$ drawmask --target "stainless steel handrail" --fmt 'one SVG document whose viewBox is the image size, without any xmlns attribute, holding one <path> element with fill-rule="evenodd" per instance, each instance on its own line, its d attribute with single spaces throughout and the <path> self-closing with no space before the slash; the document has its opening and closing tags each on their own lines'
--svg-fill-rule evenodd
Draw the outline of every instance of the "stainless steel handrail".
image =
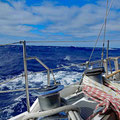
<svg viewBox="0 0 120 120">
<path fill-rule="evenodd" d="M 26 97 L 27 107 L 27 111 L 30 112 L 30 107 L 29 94 L 28 84 L 28 80 L 27 67 L 27 63 L 26 50 L 26 43 L 27 42 L 23 41 L 23 57 L 24 65 L 25 79 L 26 93 Z"/>
<path fill-rule="evenodd" d="M 50 70 L 41 60 L 36 57 L 30 57 L 28 58 L 27 59 L 27 60 L 31 60 L 34 59 L 40 63 L 47 71 L 47 83 L 49 87 L 50 85 Z"/>
</svg>

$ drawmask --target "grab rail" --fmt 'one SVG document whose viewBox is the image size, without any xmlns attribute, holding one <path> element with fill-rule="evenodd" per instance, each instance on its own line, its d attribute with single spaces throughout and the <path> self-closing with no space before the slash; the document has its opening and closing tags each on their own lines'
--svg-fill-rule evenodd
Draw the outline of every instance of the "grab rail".
<svg viewBox="0 0 120 120">
<path fill-rule="evenodd" d="M 47 73 L 48 71 L 47 76 L 47 83 L 49 87 L 50 83 L 50 70 L 41 60 L 36 57 L 28 57 L 27 60 L 31 60 L 34 59 L 40 63 L 46 70 L 47 68 Z"/>
<path fill-rule="evenodd" d="M 118 70 L 114 72 L 106 77 L 107 78 L 109 78 L 115 75 L 120 72 L 120 70 Z"/>
<path fill-rule="evenodd" d="M 26 97 L 27 107 L 27 111 L 30 112 L 30 106 L 29 93 L 28 84 L 28 80 L 27 67 L 27 63 L 26 58 L 27 60 L 26 53 L 26 41 L 23 41 L 23 57 L 24 65 L 25 79 L 26 93 Z"/>
</svg>

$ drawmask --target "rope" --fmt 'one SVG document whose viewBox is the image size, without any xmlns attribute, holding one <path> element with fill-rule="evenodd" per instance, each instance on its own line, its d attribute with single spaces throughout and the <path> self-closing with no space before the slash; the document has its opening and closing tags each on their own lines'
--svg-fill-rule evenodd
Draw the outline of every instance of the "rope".
<svg viewBox="0 0 120 120">
<path fill-rule="evenodd" d="M 0 83 L 0 85 L 7 83 L 16 79 L 17 78 L 23 77 L 24 75 L 23 74 L 18 76 L 17 76 L 13 78 Z"/>
<path fill-rule="evenodd" d="M 109 108 L 111 108 L 117 115 L 120 120 L 120 96 L 119 92 L 120 94 L 120 89 L 116 89 L 120 87 L 120 86 L 118 87 L 119 86 L 114 87 L 116 86 L 112 87 L 114 86 L 111 87 L 108 83 L 107 86 L 101 84 L 97 82 L 92 80 L 86 76 L 84 76 L 83 85 L 84 85 L 83 90 L 84 93 L 92 99 L 97 102 L 98 102 L 100 103 L 96 106 L 96 110 L 98 107 L 105 106 L 104 110 L 100 113 L 104 114 L 108 109 Z M 90 118 L 92 117 L 88 118 L 88 120 L 92 119 Z M 94 115 L 91 116 L 94 117 Z"/>
<path fill-rule="evenodd" d="M 105 83 L 105 85 L 111 88 L 115 91 L 119 93 L 120 95 L 120 84 L 116 83 L 115 82 L 106 80 Z"/>
<path fill-rule="evenodd" d="M 79 113 L 79 108 L 75 105 L 68 105 L 64 106 L 53 109 L 45 111 L 32 113 L 28 113 L 22 120 L 27 120 L 33 118 L 44 117 L 53 115 L 63 111 L 72 111 L 70 110 L 78 111 Z"/>
<path fill-rule="evenodd" d="M 95 49 L 99 39 L 102 31 L 105 24 L 105 20 L 104 18 L 104 22 L 101 28 L 97 38 L 94 46 L 90 56 L 89 59 L 89 63 L 90 61 Z M 105 19 L 106 17 L 107 16 L 109 15 L 110 10 L 112 6 L 113 0 L 112 0 L 109 8 L 108 9 L 107 15 L 106 14 Z"/>
<path fill-rule="evenodd" d="M 15 90 L 10 90 L 4 91 L 0 91 L 0 93 L 4 93 L 15 92 L 25 91 L 27 89 L 17 89 Z M 39 90 L 41 88 L 29 88 L 29 90 Z"/>
</svg>

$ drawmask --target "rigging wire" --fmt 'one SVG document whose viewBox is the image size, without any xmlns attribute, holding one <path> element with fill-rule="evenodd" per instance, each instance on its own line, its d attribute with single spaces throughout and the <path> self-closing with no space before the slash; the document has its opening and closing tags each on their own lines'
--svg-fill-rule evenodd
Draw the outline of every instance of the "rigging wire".
<svg viewBox="0 0 120 120">
<path fill-rule="evenodd" d="M 84 41 L 26 41 L 26 43 L 73 43 L 71 42 L 79 43 L 83 42 L 84 43 L 88 43 L 95 42 L 95 40 L 86 40 Z M 10 43 L 6 44 L 0 44 L 0 48 L 2 46 L 12 45 L 15 45 L 22 44 L 23 41 L 19 41 L 19 42 Z M 120 40 L 108 40 L 111 42 L 120 42 Z M 97 42 L 101 42 L 103 41 L 99 41 Z M 106 41 L 105 40 L 105 42 L 106 42 Z"/>
<path fill-rule="evenodd" d="M 106 9 L 105 24 L 104 27 L 104 32 L 103 45 L 102 50 L 101 59 L 103 62 L 104 52 L 105 41 L 106 33 L 106 28 L 107 18 L 108 6 L 108 0 L 107 0 Z M 102 61 L 102 65 L 103 67 L 103 63 Z"/>
<path fill-rule="evenodd" d="M 21 44 L 23 42 L 21 41 L 12 43 L 4 44 L 0 44 L 0 46 L 4 46 L 9 45 Z"/>
<path fill-rule="evenodd" d="M 62 43 L 67 42 L 65 43 L 69 42 L 67 43 L 72 42 L 86 42 L 84 43 L 89 42 L 95 42 L 95 40 L 88 40 L 82 41 L 84 40 L 81 40 L 77 41 L 26 41 L 26 43 L 43 43 L 54 42 L 58 43 L 56 42 L 60 43 L 58 42 L 64 42 Z M 120 40 L 108 40 L 111 42 L 120 42 Z M 102 41 L 97 41 L 100 42 L 104 42 Z M 105 40 L 105 42 L 106 42 L 106 41 Z"/>
<path fill-rule="evenodd" d="M 26 43 L 46 43 L 51 42 L 49 43 L 54 42 L 56 43 L 59 42 L 57 43 L 62 42 L 69 42 L 67 43 L 72 42 L 95 42 L 91 40 L 87 41 L 88 40 L 85 41 L 26 41 Z"/>
<path fill-rule="evenodd" d="M 90 56 L 89 59 L 88 63 L 89 61 L 90 63 L 90 61 L 95 49 L 99 39 L 102 31 L 105 24 L 105 20 L 104 18 L 104 23 L 103 23 L 99 33 L 94 46 Z M 107 17 L 109 15 L 111 7 L 112 7 L 113 1 L 114 0 L 112 0 L 110 4 L 110 7 L 108 8 Z"/>
</svg>

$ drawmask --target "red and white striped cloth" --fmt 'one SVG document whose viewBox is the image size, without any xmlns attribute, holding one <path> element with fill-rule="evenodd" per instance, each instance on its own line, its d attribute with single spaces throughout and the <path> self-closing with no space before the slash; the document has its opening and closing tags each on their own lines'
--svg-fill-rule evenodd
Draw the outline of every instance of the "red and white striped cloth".
<svg viewBox="0 0 120 120">
<path fill-rule="evenodd" d="M 100 113 L 99 114 L 101 114 L 101 113 L 104 114 L 108 109 L 109 108 L 113 109 L 120 120 L 120 95 L 118 95 L 118 93 L 120 93 L 116 87 L 116 89 L 112 86 L 111 86 L 107 83 L 106 82 L 107 86 L 108 86 L 112 88 L 113 89 L 108 88 L 107 90 L 107 87 L 98 83 L 94 81 L 93 81 L 86 76 L 83 79 L 83 87 L 82 89 L 84 93 L 92 99 L 97 102 L 99 102 L 99 103 L 96 107 L 96 109 L 101 106 L 105 106 L 104 110 Z M 94 117 L 94 115 L 90 116 L 88 119 L 90 120 L 91 117 Z M 118 92 L 117 95 L 115 91 L 116 91 Z"/>
</svg>

